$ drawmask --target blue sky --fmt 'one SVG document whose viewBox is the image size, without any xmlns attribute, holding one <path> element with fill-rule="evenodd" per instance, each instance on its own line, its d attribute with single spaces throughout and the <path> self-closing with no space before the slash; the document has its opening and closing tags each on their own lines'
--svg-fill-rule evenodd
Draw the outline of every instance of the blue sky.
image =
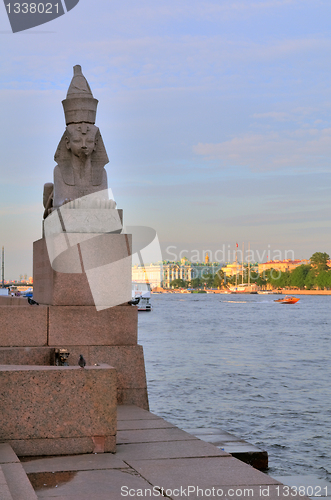
<svg viewBox="0 0 331 500">
<path fill-rule="evenodd" d="M 65 126 L 61 102 L 65 97 L 74 64 L 80 64 L 99 103 L 96 125 L 100 128 L 110 161 L 107 168 L 109 182 L 127 225 L 147 225 L 157 230 L 165 258 L 170 258 L 165 248 L 170 245 L 191 255 L 193 251 L 216 250 L 244 242 L 260 252 L 268 248 L 269 257 L 276 251 L 293 250 L 295 258 L 308 258 L 315 250 L 331 253 L 330 236 L 331 163 L 331 79 L 330 64 L 331 42 L 331 3 L 327 0 L 254 0 L 182 1 L 164 0 L 122 1 L 81 0 L 75 8 L 56 20 L 25 32 L 12 34 L 4 6 L 0 6 L 0 85 L 1 125 L 0 243 L 6 250 L 6 279 L 32 273 L 32 242 L 40 238 L 41 232 L 43 184 L 52 180 L 53 156 Z"/>
</svg>

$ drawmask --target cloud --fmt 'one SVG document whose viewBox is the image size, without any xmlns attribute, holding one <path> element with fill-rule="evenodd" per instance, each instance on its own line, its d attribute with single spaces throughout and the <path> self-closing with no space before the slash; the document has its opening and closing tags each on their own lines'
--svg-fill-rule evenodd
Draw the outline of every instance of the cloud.
<svg viewBox="0 0 331 500">
<path fill-rule="evenodd" d="M 291 211 L 287 213 L 266 213 L 242 214 L 239 216 L 229 216 L 212 221 L 213 222 L 221 223 L 222 225 L 240 227 L 245 226 L 249 227 L 254 226 L 261 226 L 280 225 L 284 226 L 301 223 L 306 224 L 320 222 L 329 222 L 329 216 L 327 212 L 322 212 L 318 209 L 312 209 L 311 206 L 309 211 Z"/>
<path fill-rule="evenodd" d="M 316 128 L 306 129 L 299 129 L 294 131 L 268 132 L 264 134 L 244 134 L 220 143 L 199 143 L 193 147 L 193 152 L 197 155 L 202 156 L 209 160 L 220 160 L 223 167 L 236 166 L 245 166 L 254 171 L 268 171 L 289 168 L 312 171 L 331 171 L 331 127 L 320 130 Z"/>
</svg>

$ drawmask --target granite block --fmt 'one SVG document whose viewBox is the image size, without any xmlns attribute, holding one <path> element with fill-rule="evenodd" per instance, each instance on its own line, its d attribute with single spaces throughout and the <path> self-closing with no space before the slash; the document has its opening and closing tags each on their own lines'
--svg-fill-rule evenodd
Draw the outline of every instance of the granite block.
<svg viewBox="0 0 331 500">
<path fill-rule="evenodd" d="M 24 297 L 0 296 L 0 306 L 5 305 L 10 306 L 8 305 L 23 306 L 29 306 L 27 298 Z"/>
<path fill-rule="evenodd" d="M 141 345 L 129 346 L 113 346 L 110 348 L 99 346 L 91 345 L 89 349 L 91 364 L 98 363 L 105 363 L 115 367 L 118 375 L 118 387 L 127 389 L 132 388 L 147 388 L 144 360 L 143 349 Z"/>
<path fill-rule="evenodd" d="M 2 347 L 0 350 L 0 365 L 47 365 L 54 365 L 54 348 L 46 347 Z"/>
<path fill-rule="evenodd" d="M 105 234 L 101 235 L 76 233 L 61 233 L 61 241 L 51 246 L 57 246 L 61 247 L 51 250 L 52 266 L 50 261 L 45 238 L 34 242 L 33 259 L 34 299 L 41 304 L 60 305 L 95 306 L 100 309 L 111 307 L 126 302 L 131 299 L 131 269 L 132 265 L 131 252 L 132 245 L 131 240 L 131 235 L 121 234 Z"/>
<path fill-rule="evenodd" d="M 208 434 L 200 434 L 200 432 L 195 433 L 190 430 L 186 429 L 183 429 L 191 433 L 200 439 L 202 439 L 211 443 L 217 446 L 224 443 L 229 443 L 236 442 L 238 441 L 238 437 L 233 435 L 220 433 L 219 435 L 214 434 L 206 435 Z"/>
<path fill-rule="evenodd" d="M 76 365 L 80 353 L 82 353 L 88 365 L 92 365 L 104 363 L 108 364 L 116 368 L 118 381 L 118 391 L 117 400 L 119 405 L 126 404 L 132 404 L 148 410 L 148 399 L 146 378 L 143 353 L 142 347 L 138 345 L 134 346 L 71 346 L 67 344 L 62 344 L 61 347 L 69 349 L 70 355 L 68 360 L 70 365 Z"/>
<path fill-rule="evenodd" d="M 52 346 L 52 349 L 59 347 L 68 349 L 69 353 L 68 364 L 71 366 L 77 366 L 80 353 L 86 360 L 88 366 L 101 365 L 104 359 L 113 360 L 107 363 L 116 368 L 118 381 L 117 394 L 117 401 L 119 405 L 125 404 L 136 405 L 148 411 L 148 398 L 145 371 L 142 346 L 97 346 L 60 344 L 56 346 Z M 138 386 L 141 383 L 142 387 Z"/>
<path fill-rule="evenodd" d="M 122 210 L 111 208 L 106 209 L 88 208 L 73 209 L 65 205 L 60 208 L 61 214 L 65 231 L 69 233 L 71 232 L 80 233 L 120 233 L 122 229 L 122 216 L 123 218 Z"/>
<path fill-rule="evenodd" d="M 133 471 L 123 470 L 107 470 L 100 470 L 61 472 L 38 474 L 29 474 L 29 478 L 38 494 L 38 499 L 51 498 L 61 500 L 119 500 L 126 496 L 131 499 L 137 500 L 143 498 L 139 491 L 151 490 L 152 486 L 148 482 Z M 131 495 L 121 494 L 123 485 L 131 491 Z M 138 490 L 138 494 L 134 493 Z"/>
<path fill-rule="evenodd" d="M 0 496 L 1 500 L 13 500 L 13 499 L 9 490 L 9 488 L 6 479 L 2 470 L 1 465 L 0 467 Z"/>
<path fill-rule="evenodd" d="M 7 443 L 1 443 L 0 446 L 0 464 L 9 463 L 19 463 L 19 460 L 17 456 L 10 445 Z"/>
<path fill-rule="evenodd" d="M 128 389 L 118 388 L 117 397 L 118 405 L 127 404 L 133 404 L 138 406 L 146 410 L 149 410 L 148 396 L 147 387 L 140 389 L 141 388 Z"/>
<path fill-rule="evenodd" d="M 268 452 L 260 450 L 256 451 L 245 450 L 243 451 L 238 451 L 231 449 L 231 445 L 230 447 L 224 446 L 223 449 L 239 460 L 248 464 L 259 470 L 263 470 L 263 471 L 268 469 Z"/>
<path fill-rule="evenodd" d="M 209 428 L 188 428 L 182 429 L 198 437 L 199 436 L 211 436 L 205 439 L 209 441 L 210 442 L 214 442 L 209 439 L 213 439 L 212 436 L 214 436 L 217 438 L 223 439 L 223 441 L 230 441 L 239 439 L 235 436 L 221 429 L 217 428 L 213 428 L 207 427 Z"/>
<path fill-rule="evenodd" d="M 48 255 L 45 239 L 41 239 L 33 243 L 33 272 L 34 288 L 33 297 L 39 304 L 62 305 L 87 305 L 94 306 L 94 301 L 88 282 L 86 274 L 82 272 L 62 273 L 54 271 L 51 266 Z M 76 255 L 71 257 L 75 260 Z M 71 269 L 75 270 L 74 265 Z"/>
<path fill-rule="evenodd" d="M 60 455 L 79 455 L 89 453 L 116 453 L 116 436 L 112 435 L 104 436 L 104 441 L 103 452 L 96 448 L 93 437 L 73 438 L 55 438 L 10 440 L 8 442 L 19 457 L 36 456 L 45 456 L 49 455 L 53 456 Z"/>
<path fill-rule="evenodd" d="M 192 435 L 185 432 L 175 427 L 172 428 L 154 429 L 132 430 L 123 430 L 117 432 L 117 444 L 136 443 L 165 442 L 172 441 L 183 441 L 192 440 L 201 442 Z"/>
<path fill-rule="evenodd" d="M 105 346 L 137 345 L 137 329 L 138 315 L 137 308 L 129 306 L 118 306 L 99 311 L 93 306 L 49 306 L 49 345 L 57 346 L 66 344 L 71 346 L 78 345 L 92 345 L 96 346 L 101 345 Z"/>
<path fill-rule="evenodd" d="M 105 439 L 116 435 L 116 390 L 117 386 L 115 369 L 106 365 L 81 369 L 81 367 L 26 366 L 0 366 L 0 405 L 2 409 L 2 417 L 0 423 L 0 441 L 9 442 L 17 454 L 31 454 L 28 449 L 38 444 L 37 440 L 45 441 L 39 445 L 45 447 L 45 454 L 52 454 L 63 453 L 65 443 L 74 438 L 89 438 L 89 449 L 84 452 L 100 451 L 100 438 L 105 451 L 114 451 L 113 447 L 109 450 Z M 62 439 L 61 450 L 56 451 L 57 442 Z M 83 453 L 84 449 L 80 448 L 78 452 Z"/>
<path fill-rule="evenodd" d="M 19 463 L 12 463 L 8 464 L 5 464 L 1 466 L 13 500 L 37 500 L 37 496 L 21 464 Z"/>
<path fill-rule="evenodd" d="M 220 450 L 214 446 L 194 438 L 193 440 L 183 441 L 170 441 L 162 442 L 162 445 L 158 442 L 123 444 L 118 444 L 116 452 L 117 457 L 123 460 L 150 460 L 182 458 L 187 458 L 229 456 L 226 452 Z"/>
<path fill-rule="evenodd" d="M 90 454 L 72 455 L 64 457 L 43 457 L 38 459 L 32 458 L 34 459 L 25 458 L 22 464 L 26 473 L 50 472 L 63 471 L 78 471 L 87 470 L 110 469 L 126 469 L 130 468 L 119 458 L 117 454 L 109 453 L 104 453 L 102 454 Z"/>
<path fill-rule="evenodd" d="M 139 407 L 133 404 L 126 404 L 118 407 L 117 412 L 117 418 L 118 422 L 120 421 L 143 420 L 156 419 L 160 419 L 160 417 L 153 413 Z"/>
<path fill-rule="evenodd" d="M 121 420 L 117 420 L 117 430 L 132 430 L 153 429 L 172 428 L 176 428 L 176 426 L 168 422 L 161 418 L 156 419 L 136 420 L 127 420 L 129 421 Z"/>
<path fill-rule="evenodd" d="M 238 460 L 230 456 L 222 457 L 188 458 L 171 459 L 149 460 L 138 460 L 126 459 L 125 461 L 148 481 L 161 487 L 165 488 L 175 488 L 186 487 L 190 485 L 196 485 L 202 488 L 210 488 L 212 484 L 216 486 L 247 485 L 274 485 L 279 483 L 269 476 Z"/>
<path fill-rule="evenodd" d="M 41 306 L 26 306 L 26 307 L 10 305 L 9 306 L 3 305 L 0 308 L 0 346 L 4 347 L 7 346 L 42 346 L 47 345 L 47 307 Z"/>
</svg>

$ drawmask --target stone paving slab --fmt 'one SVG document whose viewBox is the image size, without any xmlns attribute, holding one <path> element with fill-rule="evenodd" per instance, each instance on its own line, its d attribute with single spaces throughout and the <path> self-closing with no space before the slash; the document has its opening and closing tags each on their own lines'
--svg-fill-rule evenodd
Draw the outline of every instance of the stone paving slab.
<svg viewBox="0 0 331 500">
<path fill-rule="evenodd" d="M 1 465 L 0 467 L 0 496 L 1 500 L 13 500 L 7 483 L 5 476 L 2 470 Z"/>
<path fill-rule="evenodd" d="M 128 430 L 135 430 L 152 429 L 173 428 L 177 427 L 161 418 L 157 419 L 135 420 L 122 420 L 118 421 L 117 427 L 117 431 Z"/>
<path fill-rule="evenodd" d="M 223 496 L 214 498 L 241 500 L 246 497 L 255 500 L 276 500 L 289 498 L 281 483 L 277 480 L 236 459 L 207 441 L 206 437 L 219 435 L 219 429 L 212 429 L 210 434 L 203 433 L 204 441 L 175 427 L 161 427 L 163 419 L 135 406 L 119 407 L 118 408 L 118 424 L 125 426 L 118 433 L 117 455 L 106 454 L 40 458 L 36 460 L 26 459 L 23 465 L 40 499 L 52 498 L 58 500 L 120 500 L 124 498 L 165 498 L 158 490 L 163 487 L 169 499 L 186 498 L 193 500 L 212 497 L 212 489 L 223 489 Z M 203 489 L 205 493 L 191 491 L 189 497 L 185 491 L 188 486 Z M 308 497 L 293 494 L 291 498 L 304 500 Z M 249 496 L 244 494 L 249 487 Z M 229 445 L 237 441 L 228 441 Z M 182 495 L 180 488 L 185 490 Z"/>
<path fill-rule="evenodd" d="M 126 497 L 135 499 L 142 498 L 135 495 L 133 490 L 141 490 L 150 489 L 153 487 L 140 476 L 134 473 L 134 471 L 130 474 L 125 470 L 116 470 L 111 470 L 79 471 L 73 474 L 65 476 L 63 473 L 50 474 L 42 477 L 30 475 L 31 480 L 38 493 L 38 499 L 52 498 L 58 500 L 120 500 L 125 497 L 121 495 L 121 488 L 126 488 L 134 494 Z M 20 500 L 26 500 L 22 496 Z"/>
<path fill-rule="evenodd" d="M 0 446 L 0 464 L 9 463 L 19 463 L 19 460 L 17 456 L 10 445 L 7 443 L 1 443 Z"/>
<path fill-rule="evenodd" d="M 133 443 L 156 442 L 167 441 L 190 440 L 196 440 L 196 437 L 181 430 L 175 427 L 176 428 L 153 429 L 137 430 L 117 431 L 117 444 Z"/>
<path fill-rule="evenodd" d="M 127 420 L 137 420 L 156 419 L 160 419 L 160 417 L 148 411 L 138 407 L 134 405 L 119 405 L 117 408 L 117 417 L 118 421 Z"/>
<path fill-rule="evenodd" d="M 165 488 L 177 488 L 182 486 L 195 485 L 202 487 L 210 487 L 210 485 L 257 485 L 280 484 L 276 480 L 268 476 L 248 465 L 230 456 L 231 457 L 222 457 L 190 458 L 159 460 L 137 460 L 125 459 L 127 463 L 148 481 L 155 485 L 162 486 Z"/>
<path fill-rule="evenodd" d="M 207 428 L 184 428 L 185 431 L 195 435 L 206 435 L 210 436 L 215 435 L 221 435 L 225 438 L 228 436 L 230 440 L 234 436 L 226 431 L 222 430 L 218 428 L 209 427 Z"/>
<path fill-rule="evenodd" d="M 189 457 L 195 457 L 230 456 L 229 454 L 208 443 L 198 440 L 191 440 L 187 441 L 175 441 L 167 442 L 142 443 L 117 445 L 116 456 L 122 460 L 152 460 Z"/>
<path fill-rule="evenodd" d="M 187 429 L 185 430 L 200 439 L 210 443 L 227 452 L 242 461 L 260 470 L 266 470 L 268 467 L 268 456 L 267 452 L 243 440 L 240 440 L 235 436 L 223 430 L 215 428 L 208 428 L 204 429 L 196 428 Z"/>
<path fill-rule="evenodd" d="M 29 481 L 25 472 L 21 464 L 19 463 L 8 463 L 1 466 L 13 500 L 37 500 L 37 496 Z"/>
<path fill-rule="evenodd" d="M 220 430 L 218 434 L 203 434 L 199 432 L 196 433 L 186 429 L 184 429 L 185 431 L 190 433 L 198 438 L 213 444 L 217 446 L 218 445 L 226 443 L 234 442 L 238 442 L 239 441 L 238 437 L 224 432 Z"/>
<path fill-rule="evenodd" d="M 26 473 L 50 472 L 65 471 L 79 471 L 88 470 L 111 469 L 124 469 L 128 467 L 118 455 L 118 454 L 104 453 L 100 454 L 93 454 L 77 455 L 61 457 L 48 457 L 21 462 Z"/>
<path fill-rule="evenodd" d="M 244 441 L 235 441 L 228 443 L 224 443 L 222 446 L 225 451 L 229 451 L 229 453 L 234 454 L 232 453 L 257 452 L 261 452 L 261 449 L 258 448 L 251 444 Z"/>
</svg>

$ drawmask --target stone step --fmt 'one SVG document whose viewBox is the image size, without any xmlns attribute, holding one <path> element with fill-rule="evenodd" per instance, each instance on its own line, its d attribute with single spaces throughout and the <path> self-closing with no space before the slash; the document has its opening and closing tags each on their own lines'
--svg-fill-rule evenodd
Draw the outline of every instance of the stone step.
<svg viewBox="0 0 331 500">
<path fill-rule="evenodd" d="M 187 429 L 183 429 L 189 433 L 202 440 L 212 444 L 232 455 L 234 457 L 260 470 L 266 470 L 268 467 L 268 453 L 265 451 L 219 428 L 191 428 Z"/>
<path fill-rule="evenodd" d="M 37 500 L 37 496 L 27 476 L 21 463 L 9 444 L 3 442 L 0 446 L 0 466 L 1 470 L 0 477 L 0 496 L 1 500 Z"/>
<path fill-rule="evenodd" d="M 0 496 L 1 500 L 13 500 L 4 474 L 2 470 L 2 468 L 0 465 Z"/>
</svg>

